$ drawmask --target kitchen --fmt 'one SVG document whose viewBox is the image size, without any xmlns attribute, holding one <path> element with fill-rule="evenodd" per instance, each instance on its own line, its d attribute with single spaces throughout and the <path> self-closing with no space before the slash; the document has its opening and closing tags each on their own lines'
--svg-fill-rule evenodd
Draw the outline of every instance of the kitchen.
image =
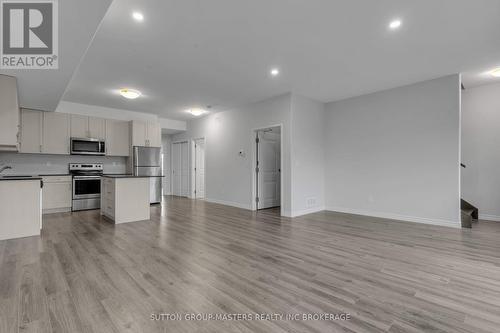
<svg viewBox="0 0 500 333">
<path fill-rule="evenodd" d="M 101 208 L 101 214 L 112 223 L 130 222 L 149 219 L 149 205 L 160 203 L 162 191 L 161 127 L 158 120 L 137 120 L 109 119 L 81 114 L 43 111 L 19 108 L 16 78 L 5 75 L 0 76 L 0 178 L 0 240 L 39 235 L 42 228 L 42 214 L 58 213 Z M 130 191 L 131 186 L 142 190 Z M 130 209 L 130 202 L 135 203 L 134 209 Z"/>
</svg>

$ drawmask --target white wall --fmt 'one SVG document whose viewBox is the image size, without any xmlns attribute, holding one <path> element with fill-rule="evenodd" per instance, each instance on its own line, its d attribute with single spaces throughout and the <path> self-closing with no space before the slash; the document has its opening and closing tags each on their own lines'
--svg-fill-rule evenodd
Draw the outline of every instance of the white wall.
<svg viewBox="0 0 500 333">
<path fill-rule="evenodd" d="M 325 122 L 326 144 L 326 207 L 330 210 L 419 222 L 460 227 L 460 221 L 460 86 L 459 74 L 447 77 L 328 104 Z"/>
<path fill-rule="evenodd" d="M 65 155 L 30 154 L 6 153 L 0 152 L 0 166 L 9 165 L 14 169 L 5 170 L 2 174 L 34 175 L 47 174 L 68 173 L 68 167 L 70 163 L 104 163 L 104 173 L 125 173 L 126 167 L 126 157 L 120 157 L 87 156 Z"/>
<path fill-rule="evenodd" d="M 292 216 L 297 216 L 325 209 L 325 189 L 324 185 L 325 181 L 325 149 L 324 145 L 325 137 L 324 129 L 325 111 L 325 104 L 324 104 L 299 95 L 292 95 L 291 114 L 291 140 L 292 180 L 291 184 L 292 202 Z"/>
<path fill-rule="evenodd" d="M 172 141 L 189 140 L 200 138 L 205 138 L 206 150 L 206 200 L 251 209 L 252 205 L 252 156 L 255 137 L 252 129 L 268 127 L 279 124 L 283 124 L 283 150 L 282 154 L 283 164 L 283 204 L 282 208 L 285 215 L 291 215 L 291 198 L 290 125 L 291 95 L 287 94 L 256 103 L 230 111 L 221 112 L 188 122 L 187 131 L 173 136 Z M 239 156 L 238 151 L 243 151 L 245 156 Z"/>
<path fill-rule="evenodd" d="M 164 175 L 162 183 L 163 193 L 165 195 L 171 195 L 171 147 L 172 139 L 171 135 L 162 135 L 162 142 L 163 164 L 163 175 Z"/>
<path fill-rule="evenodd" d="M 462 162 L 467 166 L 462 171 L 462 198 L 478 207 L 481 219 L 500 221 L 500 84 L 494 84 L 467 89 L 463 92 L 462 99 Z"/>
</svg>

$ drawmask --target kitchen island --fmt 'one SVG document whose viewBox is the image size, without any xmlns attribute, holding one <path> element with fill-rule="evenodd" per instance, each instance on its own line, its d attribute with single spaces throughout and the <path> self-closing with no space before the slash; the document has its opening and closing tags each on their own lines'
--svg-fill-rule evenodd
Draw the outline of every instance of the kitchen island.
<svg viewBox="0 0 500 333">
<path fill-rule="evenodd" d="M 42 194 L 41 189 L 42 185 L 42 181 L 41 177 L 7 176 L 2 176 L 0 179 L 0 240 L 34 236 L 39 236 L 42 225 L 41 211 L 41 202 Z"/>
<path fill-rule="evenodd" d="M 145 176 L 121 175 L 103 175 L 101 185 L 101 214 L 112 220 L 116 224 L 132 222 L 150 219 L 150 205 L 149 194 L 150 182 L 149 177 Z"/>
</svg>

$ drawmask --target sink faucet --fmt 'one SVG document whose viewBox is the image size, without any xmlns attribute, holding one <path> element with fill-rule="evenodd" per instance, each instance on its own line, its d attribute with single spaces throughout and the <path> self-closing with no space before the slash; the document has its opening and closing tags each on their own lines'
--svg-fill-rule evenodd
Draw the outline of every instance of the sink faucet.
<svg viewBox="0 0 500 333">
<path fill-rule="evenodd" d="M 11 166 L 5 166 L 0 168 L 0 172 L 1 174 L 4 170 L 11 169 L 13 168 Z"/>
</svg>

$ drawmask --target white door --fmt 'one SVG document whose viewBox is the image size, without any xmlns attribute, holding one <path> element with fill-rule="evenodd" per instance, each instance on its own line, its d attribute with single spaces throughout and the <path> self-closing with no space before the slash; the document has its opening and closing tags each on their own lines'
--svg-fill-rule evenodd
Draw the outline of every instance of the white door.
<svg viewBox="0 0 500 333">
<path fill-rule="evenodd" d="M 181 142 L 179 143 L 174 143 L 172 146 L 172 189 L 173 195 L 180 196 L 189 196 L 189 175 L 188 142 Z"/>
<path fill-rule="evenodd" d="M 181 196 L 189 196 L 189 168 L 190 170 L 189 164 L 189 160 L 188 155 L 189 151 L 187 142 L 180 143 L 181 147 L 181 168 L 180 172 L 181 180 Z"/>
<path fill-rule="evenodd" d="M 180 170 L 180 165 L 181 157 L 180 150 L 181 152 L 180 146 L 181 148 L 180 143 L 174 143 L 172 146 L 172 194 L 178 196 L 180 196 L 181 191 Z"/>
<path fill-rule="evenodd" d="M 42 121 L 43 115 L 41 111 L 31 110 L 25 109 L 21 109 L 21 136 L 20 153 L 40 153 L 42 149 Z"/>
<path fill-rule="evenodd" d="M 267 131 L 258 131 L 257 156 L 257 166 L 258 170 L 257 175 L 257 187 L 258 199 L 257 208 L 262 209 L 280 206 L 280 134 Z"/>
<path fill-rule="evenodd" d="M 205 198 L 205 143 L 204 139 L 200 139 L 195 141 L 195 198 Z"/>
</svg>

